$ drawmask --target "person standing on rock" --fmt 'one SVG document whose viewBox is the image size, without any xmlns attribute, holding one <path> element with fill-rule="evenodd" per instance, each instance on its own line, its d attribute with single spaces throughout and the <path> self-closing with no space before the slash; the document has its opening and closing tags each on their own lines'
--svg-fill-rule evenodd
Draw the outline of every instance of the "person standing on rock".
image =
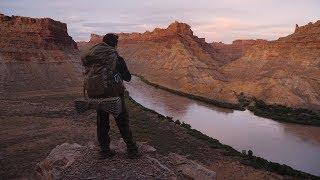
<svg viewBox="0 0 320 180">
<path fill-rule="evenodd" d="M 110 33 L 104 36 L 102 42 L 94 46 L 87 52 L 82 60 L 83 65 L 86 69 L 85 76 L 86 74 L 84 89 L 84 93 L 87 93 L 90 99 L 99 100 L 99 104 L 96 109 L 97 113 L 97 135 L 101 151 L 101 155 L 106 158 L 115 155 L 114 151 L 110 149 L 110 142 L 109 131 L 110 127 L 109 122 L 109 114 L 112 114 L 115 118 L 116 123 L 123 139 L 127 145 L 127 152 L 129 157 L 133 158 L 139 156 L 137 146 L 133 138 L 129 125 L 129 118 L 125 103 L 124 94 L 125 88 L 122 81 L 124 80 L 128 82 L 131 80 L 131 75 L 123 58 L 117 54 L 116 48 L 118 41 L 118 36 Z"/>
</svg>

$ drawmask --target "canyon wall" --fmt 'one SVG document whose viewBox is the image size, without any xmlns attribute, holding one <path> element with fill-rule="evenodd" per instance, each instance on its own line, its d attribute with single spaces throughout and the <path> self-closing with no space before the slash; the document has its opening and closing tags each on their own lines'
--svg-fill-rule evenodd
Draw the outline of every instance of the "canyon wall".
<svg viewBox="0 0 320 180">
<path fill-rule="evenodd" d="M 16 16 L 7 16 L 0 13 L 0 72 L 2 75 L 0 81 L 0 96 L 3 97 L 19 93 L 39 91 L 63 91 L 75 88 L 81 86 L 81 67 L 79 61 L 79 51 L 75 42 L 68 34 L 66 24 L 47 18 L 32 18 Z"/>
<path fill-rule="evenodd" d="M 280 38 L 276 41 L 256 40 L 236 40 L 231 44 L 218 43 L 216 42 L 210 44 L 205 42 L 205 40 L 194 35 L 189 25 L 182 23 L 174 22 L 165 29 L 156 28 L 155 31 L 142 33 L 122 33 L 118 34 L 120 38 L 118 49 L 120 54 L 125 58 L 131 71 L 143 77 L 150 82 L 178 91 L 218 101 L 223 103 L 240 104 L 239 96 L 244 96 L 253 99 L 262 100 L 264 103 L 272 105 L 282 105 L 294 108 L 303 108 L 316 110 L 320 110 L 320 85 L 319 72 L 320 42 L 319 40 L 320 34 L 319 22 L 309 24 L 301 27 L 297 26 L 294 33 L 286 37 Z M 89 43 L 81 42 L 79 46 L 87 48 L 96 43 L 101 42 L 103 36 L 93 35 Z"/>
<path fill-rule="evenodd" d="M 281 104 L 286 106 L 303 107 L 310 109 L 320 109 L 320 26 L 320 21 L 300 27 L 297 26 L 295 32 L 292 34 L 274 41 L 257 44 L 248 49 L 246 53 L 239 59 L 223 67 L 223 71 L 233 80 L 228 87 L 238 92 L 243 92 L 249 96 L 253 96 L 271 104 Z"/>
<path fill-rule="evenodd" d="M 248 40 L 244 39 L 242 40 L 235 40 L 231 43 L 233 44 L 227 44 L 220 42 L 215 42 L 211 43 L 211 44 L 216 51 L 220 54 L 221 54 L 221 58 L 223 59 L 224 64 L 227 64 L 242 57 L 249 48 L 255 45 L 264 43 L 268 42 L 268 41 L 260 39 L 254 40 Z"/>
<path fill-rule="evenodd" d="M 175 22 L 166 29 L 155 29 L 155 31 L 143 33 L 138 35 L 134 34 L 132 38 L 130 35 L 123 36 L 120 34 L 119 52 L 128 60 L 129 67 L 137 74 L 141 75 L 151 82 L 176 90 L 197 95 L 213 98 L 220 98 L 221 93 L 212 93 L 215 89 L 216 84 L 227 79 L 219 72 L 219 68 L 223 63 L 220 59 L 218 54 L 209 44 L 205 43 L 205 40 L 194 36 L 189 25 L 183 23 Z"/>
</svg>

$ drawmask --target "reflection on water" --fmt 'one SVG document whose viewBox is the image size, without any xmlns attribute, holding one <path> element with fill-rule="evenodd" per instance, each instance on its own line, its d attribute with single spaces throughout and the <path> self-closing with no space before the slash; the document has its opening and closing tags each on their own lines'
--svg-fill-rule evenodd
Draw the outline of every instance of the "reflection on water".
<svg viewBox="0 0 320 180">
<path fill-rule="evenodd" d="M 209 136 L 217 139 L 223 143 L 231 146 L 240 151 L 251 149 L 255 155 L 262 157 L 268 160 L 282 164 L 286 164 L 296 169 L 302 170 L 316 175 L 320 175 L 320 128 L 293 124 L 280 123 L 269 119 L 258 117 L 249 111 L 236 111 L 217 107 L 176 95 L 171 93 L 151 86 L 146 84 L 136 77 L 133 77 L 132 81 L 126 85 L 131 97 L 144 106 L 166 116 L 170 116 L 174 118 L 189 124 L 194 128 Z"/>
</svg>

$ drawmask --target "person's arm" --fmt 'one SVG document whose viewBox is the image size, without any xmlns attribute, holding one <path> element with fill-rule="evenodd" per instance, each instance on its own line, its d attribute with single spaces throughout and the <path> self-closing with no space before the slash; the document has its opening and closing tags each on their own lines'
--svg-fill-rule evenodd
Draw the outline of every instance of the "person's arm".
<svg viewBox="0 0 320 180">
<path fill-rule="evenodd" d="M 118 56 L 118 65 L 119 69 L 118 69 L 122 77 L 122 79 L 128 82 L 131 80 L 131 74 L 128 69 L 124 59 L 120 56 Z"/>
<path fill-rule="evenodd" d="M 81 58 L 82 66 L 87 67 L 91 65 L 92 64 L 88 61 L 87 57 L 89 56 L 86 54 L 81 54 Z"/>
</svg>

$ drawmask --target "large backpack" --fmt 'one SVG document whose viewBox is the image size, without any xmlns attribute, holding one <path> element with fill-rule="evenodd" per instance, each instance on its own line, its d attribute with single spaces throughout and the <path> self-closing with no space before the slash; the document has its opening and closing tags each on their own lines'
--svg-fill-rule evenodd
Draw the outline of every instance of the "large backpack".
<svg viewBox="0 0 320 180">
<path fill-rule="evenodd" d="M 121 79 L 116 71 L 116 67 L 117 61 L 118 56 L 116 50 L 105 43 L 101 43 L 92 47 L 86 55 L 84 60 L 89 64 L 87 67 L 87 71 L 85 75 L 84 86 L 84 94 L 88 93 L 87 94 L 89 98 L 97 98 L 114 97 L 119 96 L 124 93 L 124 87 Z"/>
</svg>

